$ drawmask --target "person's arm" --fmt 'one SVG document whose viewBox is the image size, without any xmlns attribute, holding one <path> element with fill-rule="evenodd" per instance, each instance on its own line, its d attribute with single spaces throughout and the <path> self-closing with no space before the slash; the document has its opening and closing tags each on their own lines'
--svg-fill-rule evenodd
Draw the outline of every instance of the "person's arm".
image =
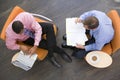
<svg viewBox="0 0 120 80">
<path fill-rule="evenodd" d="M 19 50 L 20 48 L 21 47 L 17 44 L 15 39 L 11 38 L 10 36 L 6 36 L 6 40 L 4 41 L 6 41 L 6 45 L 8 49 L 15 50 Z"/>
<path fill-rule="evenodd" d="M 41 39 L 42 33 L 42 27 L 40 25 L 30 13 L 29 13 L 25 15 L 26 21 L 27 19 L 26 23 L 30 26 L 27 27 L 30 27 L 35 33 L 35 38 L 34 41 L 35 39 L 34 46 L 38 46 Z M 29 23 L 27 23 L 27 22 L 28 22 Z"/>
<path fill-rule="evenodd" d="M 86 45 L 85 48 L 86 51 L 97 50 L 101 50 L 102 48 L 105 44 L 105 42 L 101 41 L 97 41 L 96 39 L 96 42 L 92 44 Z"/>
<path fill-rule="evenodd" d="M 34 21 L 33 20 L 32 27 L 32 28 L 35 32 L 35 40 L 34 38 L 35 41 L 34 46 L 38 46 L 40 41 L 41 41 L 42 35 L 42 28 L 38 22 Z"/>
<path fill-rule="evenodd" d="M 34 38 L 35 42 L 34 45 L 29 51 L 30 55 L 31 54 L 35 53 L 36 50 L 38 45 L 39 45 L 40 40 L 41 42 L 42 32 L 42 28 L 39 23 L 34 20 L 33 19 L 32 28 L 34 29 L 35 33 L 35 40 Z"/>
<path fill-rule="evenodd" d="M 39 45 L 40 40 L 41 42 L 42 32 L 42 27 L 40 25 L 31 14 L 28 14 L 25 16 L 29 22 L 30 28 L 32 28 L 33 31 L 34 29 L 35 35 L 34 41 L 34 45 L 29 51 L 30 55 L 31 54 L 35 53 L 36 50 L 38 45 Z"/>
<path fill-rule="evenodd" d="M 38 47 L 34 45 L 32 48 L 30 48 L 28 53 L 32 55 L 33 54 L 34 54 L 37 48 Z"/>
<path fill-rule="evenodd" d="M 8 49 L 15 50 L 21 50 L 25 53 L 29 53 L 28 50 L 29 52 L 29 48 L 27 46 L 23 45 L 21 45 L 17 44 L 17 41 L 9 36 L 9 38 L 7 35 L 6 40 L 6 45 Z"/>
<path fill-rule="evenodd" d="M 36 22 L 35 23 L 34 21 L 32 26 L 35 32 L 35 37 L 34 41 L 35 39 L 34 45 L 29 51 L 30 55 L 31 54 L 35 53 L 36 50 L 38 45 L 39 45 L 39 43 L 41 40 L 42 33 L 42 29 L 40 25 Z"/>
<path fill-rule="evenodd" d="M 80 44 L 76 44 L 76 46 L 74 47 L 81 49 L 85 49 L 85 46 Z"/>
</svg>

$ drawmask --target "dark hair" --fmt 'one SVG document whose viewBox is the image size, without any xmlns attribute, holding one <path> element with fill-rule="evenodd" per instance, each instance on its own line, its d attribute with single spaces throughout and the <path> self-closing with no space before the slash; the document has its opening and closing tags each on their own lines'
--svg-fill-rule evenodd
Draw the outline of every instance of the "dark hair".
<svg viewBox="0 0 120 80">
<path fill-rule="evenodd" d="M 94 29 L 98 27 L 99 23 L 98 19 L 95 17 L 93 16 L 89 16 L 91 17 L 87 17 L 84 21 L 83 24 L 88 26 L 89 29 Z"/>
<path fill-rule="evenodd" d="M 23 28 L 23 24 L 19 21 L 14 21 L 12 25 L 12 28 L 15 33 L 19 34 Z"/>
</svg>

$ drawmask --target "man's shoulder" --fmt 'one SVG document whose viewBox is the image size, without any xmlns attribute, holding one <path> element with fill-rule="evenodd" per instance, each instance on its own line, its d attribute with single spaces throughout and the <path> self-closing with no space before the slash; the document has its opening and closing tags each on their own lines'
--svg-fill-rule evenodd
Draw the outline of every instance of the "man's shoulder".
<svg viewBox="0 0 120 80">
<path fill-rule="evenodd" d="M 22 12 L 17 16 L 26 15 L 32 15 L 28 12 Z"/>
</svg>

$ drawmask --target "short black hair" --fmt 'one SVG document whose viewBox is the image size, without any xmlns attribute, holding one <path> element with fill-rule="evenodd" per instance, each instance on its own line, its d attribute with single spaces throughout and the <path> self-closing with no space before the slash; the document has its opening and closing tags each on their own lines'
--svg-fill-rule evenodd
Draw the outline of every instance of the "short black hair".
<svg viewBox="0 0 120 80">
<path fill-rule="evenodd" d="M 87 17 L 83 22 L 83 24 L 88 26 L 89 29 L 94 29 L 98 27 L 99 26 L 99 22 L 97 18 L 93 16 L 89 16 L 91 17 Z"/>
<path fill-rule="evenodd" d="M 19 34 L 23 28 L 23 26 L 22 22 L 18 21 L 14 21 L 12 25 L 12 28 L 15 33 Z"/>
</svg>

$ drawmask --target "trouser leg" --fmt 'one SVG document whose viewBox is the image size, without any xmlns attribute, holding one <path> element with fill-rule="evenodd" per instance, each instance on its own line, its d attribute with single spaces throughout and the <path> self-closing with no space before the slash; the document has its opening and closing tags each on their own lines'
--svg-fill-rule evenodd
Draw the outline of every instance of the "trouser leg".
<svg viewBox="0 0 120 80">
<path fill-rule="evenodd" d="M 50 57 L 51 53 L 52 55 L 54 51 L 55 52 L 61 55 L 61 56 L 65 61 L 70 62 L 72 61 L 68 54 L 63 50 L 56 45 L 56 38 L 54 32 L 53 24 L 46 23 L 48 24 L 44 23 L 40 23 L 41 27 L 42 25 L 43 33 L 46 34 L 46 39 L 47 37 L 46 42 L 47 40 L 48 51 L 50 53 L 48 53 Z M 48 25 L 48 26 L 47 27 L 47 25 Z"/>
<path fill-rule="evenodd" d="M 43 34 L 46 34 L 46 42 L 48 53 L 48 58 L 52 64 L 59 68 L 63 66 L 60 64 L 59 63 L 54 56 L 53 53 L 55 49 L 56 45 L 56 39 L 54 31 L 53 24 L 47 23 L 39 23 L 42 27 Z"/>
<path fill-rule="evenodd" d="M 53 24 L 49 23 L 38 23 L 41 25 L 42 29 L 42 33 L 45 34 L 46 34 L 46 43 L 48 52 L 48 56 L 50 57 L 54 56 L 53 55 L 54 50 L 53 52 L 55 45 L 56 47 L 56 39 L 54 31 Z M 39 45 L 39 47 L 40 47 L 40 46 Z"/>
<path fill-rule="evenodd" d="M 91 51 L 87 51 L 84 49 L 77 49 L 79 48 L 75 49 L 75 52 L 74 50 L 72 56 L 76 57 L 77 58 L 84 58 L 88 52 L 89 52 Z M 92 36 L 92 38 L 88 40 L 85 44 L 85 45 L 89 45 L 90 44 L 95 43 L 95 40 Z"/>
<path fill-rule="evenodd" d="M 63 59 L 64 60 L 67 62 L 70 62 L 68 63 L 72 62 L 72 60 L 70 56 L 63 50 L 59 47 L 57 45 L 54 49 L 54 52 L 58 53 Z"/>
<path fill-rule="evenodd" d="M 66 52 L 59 47 L 57 45 L 54 49 L 54 53 L 55 52 L 59 54 L 65 53 L 66 55 Z"/>
<path fill-rule="evenodd" d="M 89 51 L 85 51 L 85 49 L 79 49 L 79 50 L 75 52 L 75 50 L 72 55 L 73 56 L 77 58 L 81 58 L 80 59 L 84 58 Z"/>
<path fill-rule="evenodd" d="M 42 39 L 40 42 L 38 47 L 40 48 L 47 49 L 47 47 L 46 40 Z M 23 41 L 23 43 L 29 45 L 34 46 L 34 39 L 32 38 L 28 38 L 27 40 Z"/>
</svg>

